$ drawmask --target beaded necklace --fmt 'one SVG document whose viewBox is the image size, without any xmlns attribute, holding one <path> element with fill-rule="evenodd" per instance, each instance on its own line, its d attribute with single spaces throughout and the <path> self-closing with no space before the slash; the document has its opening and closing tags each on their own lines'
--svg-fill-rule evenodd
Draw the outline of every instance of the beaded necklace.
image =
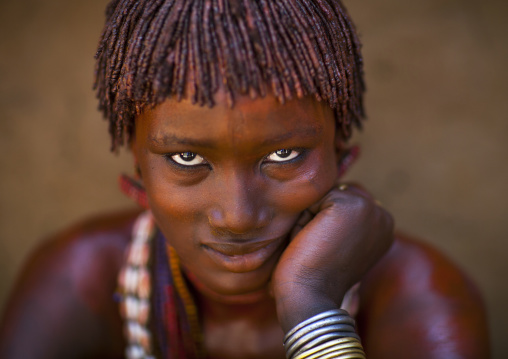
<svg viewBox="0 0 508 359">
<path fill-rule="evenodd" d="M 152 278 L 149 267 L 151 263 L 150 252 L 155 241 L 165 242 L 158 239 L 151 211 L 146 211 L 137 218 L 133 231 L 133 239 L 127 250 L 127 260 L 120 272 L 118 281 L 119 287 L 117 291 L 121 296 L 120 311 L 125 321 L 124 331 L 128 342 L 126 353 L 128 359 L 142 358 L 151 359 L 155 358 L 154 338 L 150 327 L 150 317 L 157 313 L 162 315 L 164 326 L 156 328 L 159 333 L 160 351 L 165 358 L 205 358 L 202 333 L 200 326 L 197 307 L 181 272 L 179 258 L 172 247 L 166 245 L 167 253 L 166 267 L 169 263 L 170 280 L 163 280 L 158 283 L 151 279 L 159 281 L 160 277 Z M 191 341 L 185 339 L 182 335 L 182 331 L 189 332 Z M 180 323 L 184 330 L 180 330 L 175 323 Z M 176 343 L 184 343 L 186 349 Z M 177 312 L 180 305 L 184 311 Z M 150 310 L 153 304 L 155 314 Z M 159 259 L 157 267 L 162 264 Z M 162 274 L 161 278 L 168 277 Z M 153 287 L 158 290 L 154 292 Z"/>
<path fill-rule="evenodd" d="M 149 212 L 145 212 L 137 218 L 133 231 L 133 237 L 127 251 L 127 259 L 125 264 L 119 274 L 118 283 L 119 287 L 117 291 L 121 297 L 120 308 L 120 312 L 125 321 L 124 330 L 128 344 L 126 351 L 126 357 L 129 359 L 142 358 L 150 359 L 154 358 L 153 355 L 152 344 L 153 338 L 149 329 L 149 319 L 150 315 L 152 284 L 150 278 L 150 273 L 148 268 L 151 239 L 153 238 L 154 228 L 152 217 Z"/>
</svg>

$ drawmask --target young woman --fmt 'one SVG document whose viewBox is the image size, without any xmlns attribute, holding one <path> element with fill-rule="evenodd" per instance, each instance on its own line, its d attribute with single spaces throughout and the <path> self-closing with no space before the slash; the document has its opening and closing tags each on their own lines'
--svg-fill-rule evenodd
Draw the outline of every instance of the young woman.
<svg viewBox="0 0 508 359">
<path fill-rule="evenodd" d="M 125 143 L 132 149 L 136 179 L 122 178 L 122 188 L 147 210 L 93 219 L 50 240 L 29 262 L 11 299 L 2 328 L 0 351 L 1 358 L 144 358 L 364 358 L 364 351 L 369 358 L 484 358 L 489 356 L 485 317 L 478 293 L 460 271 L 434 249 L 394 232 L 391 215 L 362 186 L 340 182 L 340 176 L 355 157 L 357 150 L 346 145 L 353 126 L 360 126 L 363 117 L 362 96 L 364 90 L 360 46 L 353 25 L 339 0 L 301 0 L 279 1 L 257 0 L 117 0 L 108 5 L 107 20 L 97 55 L 96 86 L 101 108 L 109 122 L 113 150 Z"/>
</svg>

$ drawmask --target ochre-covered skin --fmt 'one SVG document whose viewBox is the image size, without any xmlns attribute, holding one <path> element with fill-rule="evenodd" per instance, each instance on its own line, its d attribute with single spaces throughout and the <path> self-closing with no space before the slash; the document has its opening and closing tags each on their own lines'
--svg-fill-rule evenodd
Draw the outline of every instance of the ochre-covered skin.
<svg viewBox="0 0 508 359">
<path fill-rule="evenodd" d="M 0 353 L 1 358 L 123 358 L 124 342 L 118 309 L 112 298 L 117 285 L 115 281 L 135 214 L 124 213 L 91 220 L 49 241 L 28 260 L 9 302 L 2 321 Z M 475 288 L 457 267 L 431 247 L 398 235 L 391 250 L 369 273 L 362 283 L 359 322 L 360 334 L 369 358 L 489 358 L 488 331 L 482 302 Z M 216 353 L 233 353 L 232 358 L 241 358 L 240 350 L 247 348 L 253 348 L 264 354 L 269 347 L 275 355 L 262 354 L 260 358 L 284 358 L 281 344 L 282 334 L 275 317 L 275 305 L 268 300 L 262 305 L 238 305 L 225 308 L 211 303 L 203 307 L 206 314 L 207 346 Z"/>
<path fill-rule="evenodd" d="M 1 323 L 0 336 L 0 358 L 123 358 L 124 343 L 118 305 L 113 300 L 113 295 L 116 289 L 117 275 L 124 257 L 124 251 L 130 238 L 133 222 L 139 211 L 127 212 L 93 218 L 47 240 L 28 259 L 9 300 Z"/>
<path fill-rule="evenodd" d="M 348 287 L 361 280 L 358 326 L 368 358 L 488 358 L 488 333 L 481 299 L 471 283 L 450 261 L 428 246 L 399 235 L 394 239 L 392 217 L 365 189 L 353 183 L 341 191 L 337 177 L 338 159 L 345 144 L 335 135 L 333 113 L 329 107 L 310 98 L 290 101 L 283 105 L 270 95 L 262 99 L 239 98 L 234 108 L 229 108 L 219 92 L 217 105 L 211 109 L 169 99 L 153 109 L 145 111 L 136 121 L 136 135 L 132 144 L 135 160 L 140 169 L 154 217 L 160 230 L 179 255 L 182 265 L 199 280 L 201 287 L 198 297 L 207 352 L 210 358 L 284 358 L 282 339 L 285 332 L 304 319 L 339 305 Z M 113 300 L 117 276 L 137 212 L 98 217 L 48 240 L 29 261 L 9 302 L 1 329 L 0 358 L 121 358 L 125 346 L 117 305 Z"/>
<path fill-rule="evenodd" d="M 361 309 L 358 322 L 364 346 L 370 358 L 490 358 L 488 325 L 482 299 L 477 289 L 464 273 L 445 256 L 429 245 L 398 233 L 391 249 L 363 280 L 361 290 Z"/>
</svg>

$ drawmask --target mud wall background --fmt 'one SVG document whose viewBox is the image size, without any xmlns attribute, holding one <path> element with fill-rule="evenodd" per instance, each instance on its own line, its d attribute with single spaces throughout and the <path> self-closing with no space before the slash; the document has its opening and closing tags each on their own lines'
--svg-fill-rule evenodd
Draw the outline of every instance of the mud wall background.
<svg viewBox="0 0 508 359">
<path fill-rule="evenodd" d="M 363 40 L 368 90 L 367 107 L 369 118 L 364 131 L 352 140 L 363 145 L 363 157 L 347 178 L 364 183 L 394 214 L 399 228 L 433 243 L 467 271 L 483 292 L 490 315 L 495 358 L 508 358 L 508 343 L 504 338 L 508 321 L 508 288 L 506 284 L 508 239 L 508 73 L 508 2 L 500 0 L 366 0 L 360 1 L 346 0 Z M 117 191 L 116 178 L 120 172 L 133 173 L 128 153 L 110 154 L 106 123 L 100 117 L 91 87 L 93 71 L 93 56 L 102 25 L 105 0 L 0 0 L 0 307 L 1 309 L 24 259 L 45 237 L 87 216 L 133 205 Z"/>
</svg>

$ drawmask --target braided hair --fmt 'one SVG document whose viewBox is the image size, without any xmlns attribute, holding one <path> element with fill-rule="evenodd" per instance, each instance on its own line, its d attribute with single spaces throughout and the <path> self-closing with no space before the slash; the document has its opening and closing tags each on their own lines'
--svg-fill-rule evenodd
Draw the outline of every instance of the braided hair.
<svg viewBox="0 0 508 359">
<path fill-rule="evenodd" d="M 359 128 L 364 115 L 362 99 L 364 89 L 361 46 L 353 24 L 340 0 L 112 0 L 106 11 L 106 22 L 96 55 L 95 80 L 94 86 L 99 102 L 99 108 L 108 119 L 113 151 L 133 135 L 135 117 L 148 106 L 153 107 L 171 96 L 179 100 L 185 97 L 202 106 L 214 106 L 214 93 L 220 88 L 224 89 L 230 106 L 234 105 L 235 95 L 248 95 L 253 98 L 264 97 L 269 91 L 282 103 L 296 97 L 313 96 L 319 101 L 325 101 L 334 110 L 338 129 L 345 138 L 349 138 L 353 124 Z"/>
</svg>

